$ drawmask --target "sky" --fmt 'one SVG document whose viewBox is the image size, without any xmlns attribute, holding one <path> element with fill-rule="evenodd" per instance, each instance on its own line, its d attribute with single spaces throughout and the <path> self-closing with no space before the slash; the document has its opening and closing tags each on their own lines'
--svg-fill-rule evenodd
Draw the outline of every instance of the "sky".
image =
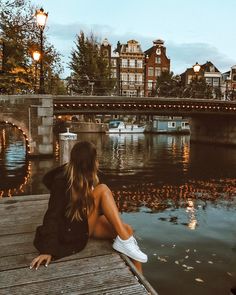
<svg viewBox="0 0 236 295">
<path fill-rule="evenodd" d="M 145 50 L 152 46 L 152 41 L 159 38 L 164 39 L 168 57 L 171 59 L 171 69 L 176 74 L 180 74 L 188 67 L 190 67 L 197 62 L 201 64 L 211 60 L 219 70 L 223 72 L 229 70 L 230 67 L 236 64 L 236 35 L 235 28 L 236 0 L 120 0 L 43 0 L 31 0 L 38 8 L 43 7 L 46 12 L 49 12 L 47 27 L 47 34 L 50 40 L 62 55 L 65 70 L 63 76 L 66 77 L 70 72 L 67 66 L 72 48 L 74 48 L 74 43 L 76 35 L 82 30 L 88 33 L 93 32 L 101 40 L 108 38 L 109 42 L 115 47 L 118 40 L 125 44 L 130 39 L 134 39 L 140 42 L 142 49 Z"/>
</svg>

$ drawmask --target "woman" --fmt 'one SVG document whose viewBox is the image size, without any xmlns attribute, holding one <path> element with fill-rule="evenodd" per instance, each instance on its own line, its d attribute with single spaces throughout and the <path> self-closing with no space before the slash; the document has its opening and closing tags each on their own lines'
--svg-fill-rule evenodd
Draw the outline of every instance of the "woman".
<svg viewBox="0 0 236 295">
<path fill-rule="evenodd" d="M 147 262 L 147 255 L 140 250 L 134 237 L 132 228 L 127 224 L 123 223 L 121 219 L 111 191 L 105 184 L 100 184 L 98 177 L 98 165 L 96 148 L 92 143 L 86 142 L 77 142 L 72 149 L 69 163 L 53 170 L 46 174 L 43 181 L 51 191 L 48 207 L 41 226 L 37 227 L 34 241 L 34 245 L 40 253 L 31 263 L 30 268 L 38 268 L 40 264 L 45 262 L 46 268 L 50 261 L 70 255 L 80 251 L 86 246 L 89 237 L 101 239 L 115 239 L 113 243 L 113 248 L 118 251 L 125 254 L 131 258 L 139 271 L 141 272 L 141 262 Z"/>
</svg>

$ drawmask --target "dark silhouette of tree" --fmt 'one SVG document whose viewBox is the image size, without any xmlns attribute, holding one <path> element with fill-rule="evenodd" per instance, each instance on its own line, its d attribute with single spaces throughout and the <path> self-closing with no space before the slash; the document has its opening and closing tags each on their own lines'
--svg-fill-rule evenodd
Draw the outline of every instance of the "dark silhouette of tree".
<svg viewBox="0 0 236 295">
<path fill-rule="evenodd" d="M 3 67 L 0 76 L 0 93 L 14 94 L 29 93 L 33 93 L 35 88 L 35 64 L 32 58 L 32 54 L 34 50 L 39 50 L 40 39 L 39 32 L 36 22 L 33 16 L 35 12 L 36 8 L 32 6 L 30 0 L 0 0 L 1 11 L 0 14 L 0 29 L 1 33 L 0 37 L 3 44 Z M 46 32 L 44 34 L 44 62 L 45 88 L 46 92 L 50 92 L 52 85 L 59 77 L 59 75 L 62 71 L 60 56 L 54 47 L 47 41 Z M 56 85 L 52 88 L 56 91 Z"/>
<path fill-rule="evenodd" d="M 103 95 L 110 94 L 114 86 L 115 82 L 111 77 L 111 73 L 109 64 L 109 60 L 103 55 L 96 37 L 92 34 L 86 37 L 83 31 L 81 31 L 76 40 L 75 45 L 75 49 L 72 50 L 69 66 L 72 71 L 70 79 L 71 86 L 70 87 L 74 93 L 85 94 Z"/>
</svg>

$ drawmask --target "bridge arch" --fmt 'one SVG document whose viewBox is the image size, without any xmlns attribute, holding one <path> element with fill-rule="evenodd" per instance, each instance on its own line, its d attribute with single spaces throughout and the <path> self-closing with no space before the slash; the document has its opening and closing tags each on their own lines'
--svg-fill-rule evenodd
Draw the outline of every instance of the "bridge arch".
<svg viewBox="0 0 236 295">
<path fill-rule="evenodd" d="M 3 123 L 11 126 L 16 128 L 20 131 L 21 131 L 25 141 L 26 151 L 26 155 L 30 154 L 30 144 L 29 131 L 25 124 L 21 122 L 14 118 L 0 114 L 0 123 Z"/>
</svg>

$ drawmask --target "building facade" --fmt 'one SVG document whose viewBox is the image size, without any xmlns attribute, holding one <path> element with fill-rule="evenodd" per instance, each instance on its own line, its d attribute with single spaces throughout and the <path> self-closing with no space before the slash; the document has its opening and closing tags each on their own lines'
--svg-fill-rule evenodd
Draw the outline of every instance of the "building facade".
<svg viewBox="0 0 236 295">
<path fill-rule="evenodd" d="M 162 72 L 170 72 L 170 59 L 167 57 L 166 52 L 166 48 L 164 45 L 164 41 L 160 39 L 156 39 L 158 40 L 153 41 L 153 46 L 148 49 L 143 53 L 145 53 L 144 60 L 145 65 L 144 70 L 144 88 L 145 96 L 151 96 L 155 95 L 157 78 L 159 76 L 161 76 Z"/>
<path fill-rule="evenodd" d="M 184 86 L 191 84 L 191 83 L 196 77 L 199 79 L 204 78 L 206 82 L 209 86 L 216 87 L 221 87 L 221 73 L 213 63 L 209 61 L 208 61 L 204 64 L 200 65 L 200 69 L 199 73 L 196 74 L 193 69 L 193 67 L 186 69 L 186 71 L 185 72 L 181 74 L 181 80 Z"/>
<path fill-rule="evenodd" d="M 224 98 L 227 100 L 232 100 L 236 98 L 236 65 L 233 65 L 230 70 L 222 74 L 222 87 L 224 95 Z"/>
<path fill-rule="evenodd" d="M 117 55 L 111 59 L 115 69 L 115 62 L 117 67 L 117 76 L 119 95 L 132 97 L 133 96 L 144 96 L 144 54 L 139 43 L 135 40 L 130 40 L 125 44 L 120 44 L 120 42 L 117 43 L 117 49 L 113 52 Z M 115 71 L 113 68 L 113 72 L 115 75 Z"/>
</svg>

